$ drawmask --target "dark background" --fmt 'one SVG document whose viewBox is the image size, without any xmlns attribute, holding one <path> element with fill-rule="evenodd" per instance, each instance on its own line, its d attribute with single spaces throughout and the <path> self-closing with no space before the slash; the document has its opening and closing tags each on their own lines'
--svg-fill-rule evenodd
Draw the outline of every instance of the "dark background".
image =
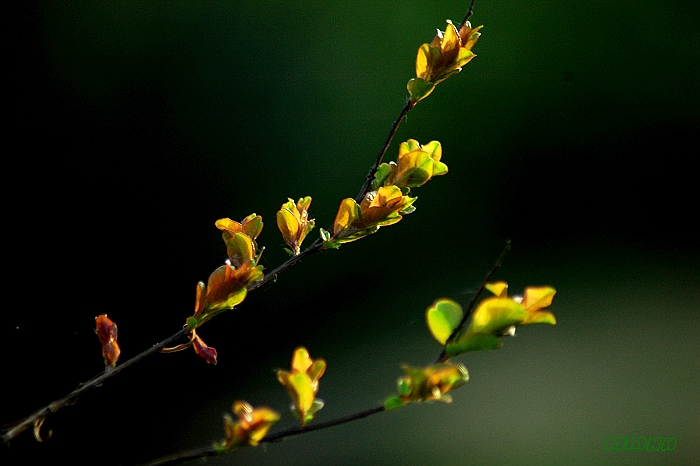
<svg viewBox="0 0 700 466">
<path fill-rule="evenodd" d="M 28 431 L 0 450 L 0 463 L 17 464 L 63 461 L 76 464 L 134 464 L 222 439 L 221 416 L 236 398 L 267 405 L 285 414 L 274 431 L 293 425 L 286 396 L 272 369 L 288 367 L 293 349 L 300 344 L 329 363 L 318 395 L 327 403 L 316 419 L 323 421 L 375 406 L 394 393 L 401 364 L 428 365 L 440 351 L 424 325 L 424 311 L 439 296 L 467 302 L 509 238 L 514 246 L 496 278 L 508 281 L 513 294 L 530 285 L 554 285 L 557 326 L 525 326 L 498 351 L 459 356 L 473 378 L 448 404 L 423 404 L 212 460 L 208 464 L 555 465 L 693 464 L 700 457 L 699 358 L 700 249 L 697 244 L 697 157 L 700 115 L 698 7 L 691 1 L 478 1 L 472 23 L 485 25 L 474 60 L 407 115 L 386 158 L 395 159 L 398 141 L 441 141 L 450 173 L 417 190 L 416 213 L 360 242 L 310 257 L 201 330 L 200 335 L 219 351 L 219 365 L 208 366 L 191 351 L 152 357 L 46 420 L 54 438 L 39 445 Z M 0 424 L 15 420 L 66 394 L 103 369 L 93 317 L 105 312 L 118 324 L 122 362 L 176 332 L 192 312 L 195 285 L 223 262 L 226 253 L 214 220 L 258 213 L 267 224 L 257 243 L 266 247 L 262 262 L 269 272 L 287 258 L 273 216 L 286 199 L 312 195 L 311 213 L 320 227 L 329 228 L 341 199 L 354 196 L 404 102 L 416 51 L 449 18 L 459 22 L 467 8 L 465 1 L 25 2 L 8 43 L 5 188 L 6 302 L 1 327 L 3 397 Z M 673 452 L 603 451 L 608 436 L 678 437 Z"/>
</svg>

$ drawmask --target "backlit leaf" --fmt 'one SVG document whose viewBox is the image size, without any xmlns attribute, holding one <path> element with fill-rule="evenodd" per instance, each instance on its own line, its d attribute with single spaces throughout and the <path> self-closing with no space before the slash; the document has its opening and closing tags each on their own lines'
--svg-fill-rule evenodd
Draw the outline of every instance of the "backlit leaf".
<svg viewBox="0 0 700 466">
<path fill-rule="evenodd" d="M 463 316 L 463 312 L 461 306 L 453 300 L 446 299 L 442 299 L 435 302 L 426 312 L 426 317 L 428 326 L 433 336 L 440 344 L 444 345 L 449 337 L 458 326 Z"/>
<path fill-rule="evenodd" d="M 471 351 L 490 350 L 501 348 L 502 344 L 500 339 L 492 335 L 484 334 L 465 334 L 463 337 L 446 345 L 446 354 L 450 357 Z"/>
<path fill-rule="evenodd" d="M 474 313 L 468 331 L 470 333 L 480 333 L 496 335 L 502 334 L 505 329 L 514 325 L 518 324 L 527 318 L 527 313 L 521 304 L 509 298 L 492 297 L 484 300 L 479 304 Z"/>
</svg>

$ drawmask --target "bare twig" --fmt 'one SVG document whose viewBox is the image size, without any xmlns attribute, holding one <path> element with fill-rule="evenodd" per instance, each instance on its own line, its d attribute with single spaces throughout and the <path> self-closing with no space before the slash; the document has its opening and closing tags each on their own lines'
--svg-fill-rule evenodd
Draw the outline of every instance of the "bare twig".
<svg viewBox="0 0 700 466">
<path fill-rule="evenodd" d="M 172 344 L 181 338 L 187 335 L 188 330 L 184 328 L 168 338 L 153 346 L 121 364 L 106 370 L 80 386 L 64 397 L 46 405 L 29 416 L 15 423 L 10 427 L 3 431 L 2 436 L 3 443 L 10 441 L 25 430 L 31 427 L 36 427 L 35 431 L 35 435 L 39 441 L 38 429 L 46 418 L 49 415 L 68 405 L 74 404 L 81 395 L 94 388 L 101 386 L 104 382 L 120 373 L 124 370 L 130 367 L 152 355 L 159 352 L 163 348 Z"/>
<path fill-rule="evenodd" d="M 407 101 L 398 118 L 394 122 L 387 138 L 382 148 L 377 155 L 373 165 L 366 176 L 363 186 L 355 200 L 358 204 L 362 202 L 369 190 L 375 174 L 402 121 L 406 115 L 415 105 L 417 101 L 406 100 Z"/>
<path fill-rule="evenodd" d="M 471 16 L 472 16 L 476 0 L 472 0 L 470 4 L 470 6 L 464 18 L 460 24 L 460 26 L 457 30 L 461 29 L 461 27 L 465 25 Z"/>
<path fill-rule="evenodd" d="M 278 442 L 293 436 L 324 429 L 340 425 L 368 417 L 377 413 L 385 411 L 384 406 L 379 406 L 332 420 L 302 427 L 295 427 L 269 435 L 262 439 L 259 443 L 269 443 Z M 148 463 L 143 466 L 159 466 L 179 464 L 184 462 L 206 457 L 219 455 L 224 453 L 211 446 L 196 449 L 169 456 L 163 457 Z"/>
</svg>

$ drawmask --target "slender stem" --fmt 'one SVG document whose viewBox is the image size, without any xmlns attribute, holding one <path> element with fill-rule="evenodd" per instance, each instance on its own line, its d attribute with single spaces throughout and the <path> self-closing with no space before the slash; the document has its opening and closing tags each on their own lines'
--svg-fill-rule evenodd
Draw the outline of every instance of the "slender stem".
<svg viewBox="0 0 700 466">
<path fill-rule="evenodd" d="M 148 463 L 144 466 L 153 466 L 174 465 L 193 460 L 213 456 L 217 456 L 223 454 L 221 451 L 217 450 L 212 446 L 208 446 L 176 454 L 163 457 Z"/>
<path fill-rule="evenodd" d="M 371 415 L 381 412 L 385 410 L 384 406 L 379 406 L 332 420 L 302 427 L 296 427 L 267 436 L 260 442 L 276 442 L 289 437 L 314 431 L 328 428 L 365 418 Z"/>
<path fill-rule="evenodd" d="M 274 434 L 269 435 L 263 438 L 259 443 L 267 443 L 278 442 L 289 437 L 336 426 L 367 417 L 386 410 L 382 405 L 369 409 L 328 421 L 307 426 L 291 428 Z M 183 462 L 211 456 L 216 456 L 223 453 L 211 447 L 200 448 L 165 457 L 150 462 L 145 466 L 158 466 L 179 464 Z"/>
<path fill-rule="evenodd" d="M 104 382 L 146 358 L 156 353 L 161 349 L 170 345 L 181 338 L 187 335 L 188 330 L 184 328 L 183 329 L 157 344 L 142 352 L 136 356 L 120 364 L 113 368 L 109 368 L 99 375 L 87 382 L 82 384 L 76 389 L 67 395 L 43 407 L 6 430 L 2 434 L 2 440 L 4 444 L 25 430 L 31 427 L 35 427 L 35 435 L 38 439 L 38 429 L 46 417 L 64 407 L 74 403 L 83 394 L 94 388 L 101 386 Z"/>
<path fill-rule="evenodd" d="M 496 262 L 483 279 L 476 293 L 472 297 L 467 306 L 460 322 L 449 337 L 446 343 L 436 361 L 437 362 L 443 362 L 447 359 L 446 350 L 447 345 L 454 339 L 470 317 L 477 301 L 483 291 L 494 275 L 499 270 L 506 255 L 511 248 L 511 240 L 506 240 L 504 247 Z"/>
<path fill-rule="evenodd" d="M 313 243 L 299 254 L 292 257 L 282 264 L 268 273 L 260 280 L 253 283 L 247 287 L 248 292 L 252 291 L 262 286 L 271 280 L 275 280 L 278 275 L 294 265 L 302 259 L 316 252 L 318 252 L 323 244 L 323 240 L 320 238 Z"/>
<path fill-rule="evenodd" d="M 269 435 L 263 438 L 259 443 L 269 443 L 278 442 L 286 438 L 332 427 L 358 420 L 385 411 L 384 406 L 379 406 L 331 420 L 307 426 L 292 428 Z M 492 278 L 500 268 L 507 253 L 511 248 L 511 241 L 507 240 L 503 250 L 494 265 L 485 276 L 479 288 L 468 304 L 462 320 L 448 340 L 452 339 L 466 322 L 472 311 L 478 298 Z M 157 466 L 172 465 L 201 458 L 223 454 L 212 447 L 204 447 L 161 458 L 147 464 L 146 466 Z M 447 360 L 444 347 L 436 362 L 443 362 Z M 312 249 L 313 245 L 307 249 Z"/>
<path fill-rule="evenodd" d="M 472 15 L 474 10 L 475 2 L 477 0 L 471 0 L 470 6 L 467 13 L 466 14 L 458 29 L 459 30 L 463 26 L 464 26 L 469 19 Z"/>
<path fill-rule="evenodd" d="M 38 428 L 46 417 L 63 407 L 74 403 L 80 395 L 91 389 L 99 386 L 106 381 L 134 364 L 141 361 L 188 334 L 187 329 L 182 329 L 162 342 L 144 351 L 133 358 L 95 377 L 64 397 L 41 408 L 2 432 L 2 442 L 5 443 L 11 440 L 28 428 L 33 426 L 37 427 L 37 439 L 38 437 Z M 366 178 L 357 200 L 359 204 L 368 191 L 375 173 L 393 138 L 402 120 L 416 102 L 408 101 L 401 111 L 397 120 L 393 123 L 385 144 L 376 157 L 375 161 Z M 319 238 L 298 255 L 294 256 L 267 274 L 260 280 L 248 286 L 248 293 L 262 286 L 304 258 L 316 252 L 320 251 L 324 241 Z"/>
<path fill-rule="evenodd" d="M 360 204 L 369 190 L 375 174 L 402 121 L 408 112 L 416 105 L 417 101 L 413 101 L 409 99 L 403 108 L 398 118 L 394 122 L 387 138 L 382 148 L 377 155 L 374 164 L 366 176 L 365 181 L 360 191 L 355 200 L 358 204 Z"/>
</svg>

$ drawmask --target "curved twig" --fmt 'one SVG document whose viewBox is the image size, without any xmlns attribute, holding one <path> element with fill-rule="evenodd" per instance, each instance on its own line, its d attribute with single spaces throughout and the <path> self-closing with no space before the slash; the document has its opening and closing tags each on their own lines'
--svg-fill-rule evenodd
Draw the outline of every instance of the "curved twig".
<svg viewBox="0 0 700 466">
<path fill-rule="evenodd" d="M 158 352 L 163 348 L 172 344 L 189 333 L 188 329 L 184 328 L 183 329 L 157 344 L 142 352 L 136 356 L 112 368 L 108 368 L 102 373 L 94 377 L 89 381 L 80 385 L 79 387 L 64 397 L 52 402 L 38 410 L 29 416 L 17 422 L 2 433 L 2 441 L 5 443 L 11 440 L 25 430 L 31 427 L 35 427 L 35 437 L 41 442 L 38 431 L 46 417 L 64 407 L 75 403 L 80 396 L 90 390 L 100 386 L 106 381 L 139 362 Z"/>
</svg>

